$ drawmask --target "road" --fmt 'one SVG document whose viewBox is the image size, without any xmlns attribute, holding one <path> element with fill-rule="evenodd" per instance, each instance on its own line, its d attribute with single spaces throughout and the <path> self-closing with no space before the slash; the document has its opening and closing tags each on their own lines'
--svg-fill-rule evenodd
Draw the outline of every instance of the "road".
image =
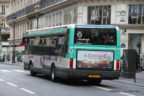
<svg viewBox="0 0 144 96">
<path fill-rule="evenodd" d="M 71 83 L 70 84 L 66 83 L 62 80 L 61 80 L 57 82 L 53 82 L 48 79 L 47 76 L 41 75 L 35 76 L 31 76 L 29 75 L 29 71 L 24 71 L 22 65 L 16 65 L 0 64 L 0 96 L 144 96 L 144 87 L 137 86 L 120 83 L 114 81 L 104 80 L 103 80 L 101 84 L 96 86 L 97 85 L 90 85 L 85 82 L 86 81 L 81 82 L 77 82 Z"/>
</svg>

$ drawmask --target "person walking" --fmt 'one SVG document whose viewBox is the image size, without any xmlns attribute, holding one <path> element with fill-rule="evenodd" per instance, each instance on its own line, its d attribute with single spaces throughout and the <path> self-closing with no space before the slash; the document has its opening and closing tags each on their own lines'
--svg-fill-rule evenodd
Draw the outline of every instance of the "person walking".
<svg viewBox="0 0 144 96">
<path fill-rule="evenodd" d="M 141 71 L 140 64 L 140 58 L 139 54 L 137 54 L 136 59 L 136 71 L 140 72 Z"/>
</svg>

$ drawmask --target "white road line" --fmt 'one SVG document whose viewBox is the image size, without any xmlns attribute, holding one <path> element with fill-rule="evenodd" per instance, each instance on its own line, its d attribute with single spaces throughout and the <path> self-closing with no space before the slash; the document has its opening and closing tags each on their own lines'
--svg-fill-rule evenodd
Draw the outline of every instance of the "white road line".
<svg viewBox="0 0 144 96">
<path fill-rule="evenodd" d="M 19 70 L 16 69 L 12 71 L 21 72 L 26 72 L 23 70 Z"/>
<path fill-rule="evenodd" d="M 1 69 L 0 72 L 11 72 L 11 71 L 3 69 Z"/>
<path fill-rule="evenodd" d="M 130 96 L 135 96 L 137 95 L 128 94 L 130 93 L 120 92 L 120 94 Z"/>
<path fill-rule="evenodd" d="M 1 83 L 2 82 L 6 80 L 0 79 Z"/>
<path fill-rule="evenodd" d="M 96 88 L 97 88 L 108 91 L 112 91 L 112 90 L 107 88 L 101 87 L 96 86 Z"/>
<path fill-rule="evenodd" d="M 37 94 L 29 90 L 24 88 L 20 88 L 20 90 L 21 90 L 28 93 L 32 95 Z"/>
<path fill-rule="evenodd" d="M 17 85 L 13 83 L 9 82 L 7 82 L 5 83 L 13 87 L 17 87 Z"/>
</svg>

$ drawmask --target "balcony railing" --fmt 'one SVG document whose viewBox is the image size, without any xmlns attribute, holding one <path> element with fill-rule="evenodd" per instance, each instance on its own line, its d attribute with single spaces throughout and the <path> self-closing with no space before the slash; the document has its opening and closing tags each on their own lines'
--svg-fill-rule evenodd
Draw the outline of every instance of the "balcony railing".
<svg viewBox="0 0 144 96">
<path fill-rule="evenodd" d="M 36 2 L 36 3 L 26 7 L 25 8 L 18 11 L 7 16 L 6 18 L 7 22 L 11 21 L 14 17 L 17 17 L 18 18 L 22 16 L 27 15 L 33 12 L 34 12 L 35 8 L 34 8 L 36 4 L 39 4 L 40 5 L 40 9 L 47 7 L 62 1 L 66 1 L 64 0 L 42 0 L 38 2 Z"/>
</svg>

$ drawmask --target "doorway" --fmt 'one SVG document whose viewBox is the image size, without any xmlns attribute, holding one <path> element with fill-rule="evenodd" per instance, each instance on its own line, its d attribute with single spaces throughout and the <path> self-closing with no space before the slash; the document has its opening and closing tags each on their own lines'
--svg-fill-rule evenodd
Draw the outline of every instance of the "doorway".
<svg viewBox="0 0 144 96">
<path fill-rule="evenodd" d="M 141 52 L 141 34 L 129 34 L 128 48 L 129 49 L 135 49 L 138 54 L 142 53 Z"/>
</svg>

